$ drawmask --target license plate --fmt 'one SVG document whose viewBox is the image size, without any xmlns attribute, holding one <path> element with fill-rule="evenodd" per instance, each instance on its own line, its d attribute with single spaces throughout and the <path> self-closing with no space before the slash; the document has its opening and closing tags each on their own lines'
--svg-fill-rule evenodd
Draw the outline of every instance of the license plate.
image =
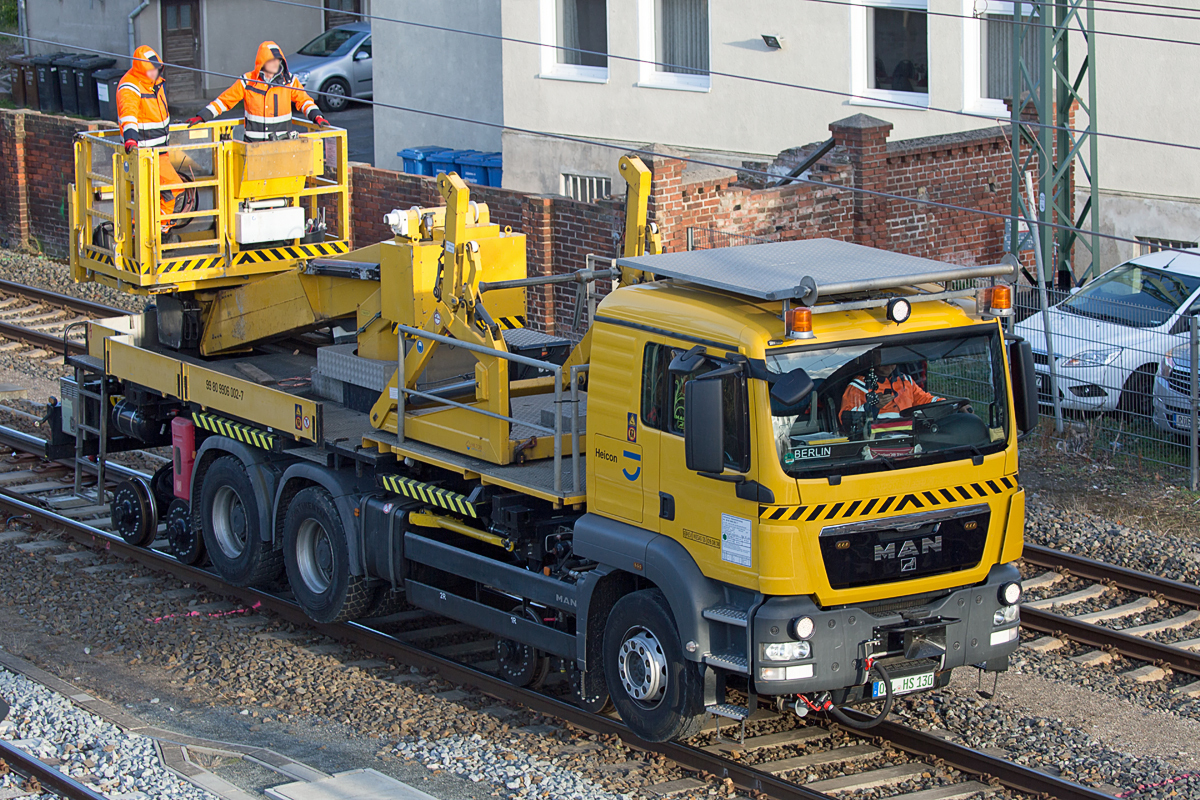
<svg viewBox="0 0 1200 800">
<path fill-rule="evenodd" d="M 919 674 L 906 676 L 892 679 L 891 683 L 892 695 L 898 695 L 904 694 L 935 687 L 935 676 L 933 672 Z M 878 698 L 885 695 L 884 683 L 880 681 L 874 681 L 872 687 L 872 698 Z"/>
<path fill-rule="evenodd" d="M 1192 420 L 1190 415 L 1175 414 L 1173 423 L 1174 427 L 1181 429 L 1191 429 Z"/>
</svg>

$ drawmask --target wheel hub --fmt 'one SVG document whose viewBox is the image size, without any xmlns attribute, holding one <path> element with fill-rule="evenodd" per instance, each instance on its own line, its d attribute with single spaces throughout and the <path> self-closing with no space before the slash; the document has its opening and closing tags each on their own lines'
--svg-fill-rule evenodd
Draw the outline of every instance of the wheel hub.
<svg viewBox="0 0 1200 800">
<path fill-rule="evenodd" d="M 314 519 L 307 519 L 300 525 L 296 538 L 296 559 L 300 576 L 308 589 L 317 594 L 322 594 L 329 590 L 334 572 L 334 557 L 332 543 L 323 526 Z"/>
<path fill-rule="evenodd" d="M 217 491 L 213 501 L 212 518 L 213 531 L 218 545 L 223 553 L 230 559 L 236 559 L 241 556 L 246 547 L 247 541 L 248 522 L 245 508 L 238 494 L 229 486 L 221 486 Z"/>
<path fill-rule="evenodd" d="M 652 706 L 661 701 L 666 692 L 668 684 L 667 661 L 661 645 L 651 631 L 643 628 L 634 628 L 627 633 L 619 651 L 618 664 L 621 683 L 629 696 L 640 704 Z"/>
</svg>

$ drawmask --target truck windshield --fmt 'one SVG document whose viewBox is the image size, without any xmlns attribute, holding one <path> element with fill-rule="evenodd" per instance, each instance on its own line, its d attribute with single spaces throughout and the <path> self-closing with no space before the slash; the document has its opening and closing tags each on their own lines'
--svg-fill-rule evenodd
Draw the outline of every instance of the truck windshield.
<svg viewBox="0 0 1200 800">
<path fill-rule="evenodd" d="M 1007 440 L 1009 414 L 1000 333 L 976 327 L 830 347 L 809 346 L 766 356 L 767 371 L 782 374 L 804 368 L 814 383 L 813 392 L 789 408 L 772 399 L 772 419 L 780 462 L 788 474 L 847 474 L 962 458 L 1003 449 Z"/>
</svg>

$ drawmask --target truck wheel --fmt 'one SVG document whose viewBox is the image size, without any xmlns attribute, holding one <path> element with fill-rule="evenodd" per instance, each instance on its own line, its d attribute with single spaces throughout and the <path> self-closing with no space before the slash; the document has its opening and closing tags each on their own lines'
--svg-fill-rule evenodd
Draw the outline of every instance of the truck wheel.
<svg viewBox="0 0 1200 800">
<path fill-rule="evenodd" d="M 205 548 L 219 576 L 236 586 L 252 586 L 271 582 L 281 573 L 283 555 L 268 542 L 264 542 L 260 534 L 258 499 L 243 465 L 236 458 L 225 456 L 214 461 L 205 473 L 200 494 L 200 513 Z"/>
<path fill-rule="evenodd" d="M 323 487 L 311 486 L 296 494 L 287 511 L 284 524 L 284 561 L 291 588 L 298 603 L 309 617 L 320 623 L 340 622 L 361 617 L 376 597 L 376 592 L 363 577 L 351 575 L 346 534 L 332 497 Z"/>
<path fill-rule="evenodd" d="M 685 659 L 675 620 L 665 597 L 661 591 L 653 589 L 631 593 L 618 600 L 609 615 L 604 632 L 604 671 L 612 701 L 623 721 L 636 735 L 648 742 L 661 742 L 688 738 L 699 732 L 704 721 L 703 680 L 699 665 Z"/>
</svg>

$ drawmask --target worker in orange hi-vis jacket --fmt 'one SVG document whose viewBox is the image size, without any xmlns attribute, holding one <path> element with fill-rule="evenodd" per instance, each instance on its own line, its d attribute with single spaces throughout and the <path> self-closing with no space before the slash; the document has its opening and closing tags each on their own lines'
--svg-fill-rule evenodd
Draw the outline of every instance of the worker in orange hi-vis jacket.
<svg viewBox="0 0 1200 800">
<path fill-rule="evenodd" d="M 895 374 L 896 364 L 879 364 L 866 373 L 853 379 L 847 387 L 843 395 L 839 418 L 847 411 L 876 413 L 878 417 L 899 419 L 903 410 L 943 399 L 924 390 L 907 374 Z"/>
<path fill-rule="evenodd" d="M 257 53 L 254 70 L 245 74 L 215 100 L 206 106 L 199 115 L 188 120 L 190 126 L 211 120 L 242 102 L 244 106 L 245 139 L 249 141 L 264 141 L 289 132 L 293 107 L 319 126 L 329 125 L 310 96 L 303 89 L 298 79 L 291 75 L 281 49 L 275 42 L 267 41 L 261 44 Z"/>
<path fill-rule="evenodd" d="M 163 75 L 163 63 L 155 50 L 145 45 L 136 48 L 131 67 L 122 78 L 117 90 L 117 110 L 126 153 L 130 153 L 135 147 L 161 147 L 167 145 L 170 119 Z M 159 176 L 161 185 L 177 184 L 181 181 L 166 152 L 160 152 L 159 157 Z M 178 190 L 161 190 L 160 207 L 163 214 L 173 213 Z M 164 233 L 174 225 L 172 221 L 164 220 L 161 226 Z"/>
</svg>

